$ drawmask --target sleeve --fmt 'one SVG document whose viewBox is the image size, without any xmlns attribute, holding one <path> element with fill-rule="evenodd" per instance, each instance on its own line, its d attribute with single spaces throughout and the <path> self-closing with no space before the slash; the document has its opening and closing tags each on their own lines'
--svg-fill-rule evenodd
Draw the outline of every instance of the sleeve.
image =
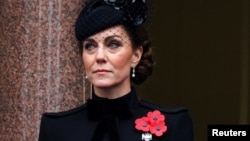
<svg viewBox="0 0 250 141">
<path fill-rule="evenodd" d="M 173 132 L 171 134 L 169 141 L 194 141 L 193 124 L 192 120 L 188 112 L 186 111 L 182 112 L 181 112 L 176 116 L 174 125 L 173 126 L 174 129 L 172 130 Z"/>
<path fill-rule="evenodd" d="M 54 141 L 52 137 L 52 135 L 49 123 L 48 119 L 49 121 L 48 117 L 47 117 L 44 115 L 43 115 L 41 120 L 40 127 L 39 136 L 38 141 Z"/>
</svg>

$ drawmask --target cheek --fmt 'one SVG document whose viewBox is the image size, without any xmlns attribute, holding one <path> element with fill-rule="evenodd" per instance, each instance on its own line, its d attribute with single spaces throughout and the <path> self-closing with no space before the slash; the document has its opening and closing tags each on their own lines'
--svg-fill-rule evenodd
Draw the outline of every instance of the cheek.
<svg viewBox="0 0 250 141">
<path fill-rule="evenodd" d="M 111 58 L 112 65 L 117 69 L 126 70 L 125 68 L 129 68 L 127 69 L 130 70 L 131 64 L 131 58 L 133 57 L 127 54 L 121 54 L 115 57 L 116 58 Z"/>
<path fill-rule="evenodd" d="M 84 56 L 83 54 L 82 59 L 84 67 L 84 68 L 86 71 L 89 70 L 91 65 L 91 60 L 89 56 L 88 58 L 85 54 Z"/>
</svg>

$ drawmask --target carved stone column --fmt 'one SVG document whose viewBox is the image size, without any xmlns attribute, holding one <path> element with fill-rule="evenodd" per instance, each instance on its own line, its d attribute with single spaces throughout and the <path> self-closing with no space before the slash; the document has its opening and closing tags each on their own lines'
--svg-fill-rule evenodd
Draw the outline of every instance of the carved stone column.
<svg viewBox="0 0 250 141">
<path fill-rule="evenodd" d="M 82 62 L 77 42 L 74 36 L 74 24 L 78 14 L 83 4 L 83 0 L 22 0 L 1 0 L 0 3 L 0 141 L 33 141 L 37 140 L 39 129 L 41 114 L 44 112 L 56 112 L 66 110 L 80 105 L 89 97 L 88 92 L 89 86 L 85 83 Z"/>
</svg>

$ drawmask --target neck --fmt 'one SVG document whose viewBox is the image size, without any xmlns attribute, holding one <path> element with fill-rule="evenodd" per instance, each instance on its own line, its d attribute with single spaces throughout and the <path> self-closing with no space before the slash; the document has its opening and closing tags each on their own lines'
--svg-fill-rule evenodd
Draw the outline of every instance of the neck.
<svg viewBox="0 0 250 141">
<path fill-rule="evenodd" d="M 121 97 L 127 94 L 131 91 L 131 87 L 130 86 L 116 87 L 110 87 L 106 88 L 108 87 L 103 88 L 97 87 L 94 86 L 94 91 L 96 95 L 103 98 L 114 99 Z"/>
</svg>

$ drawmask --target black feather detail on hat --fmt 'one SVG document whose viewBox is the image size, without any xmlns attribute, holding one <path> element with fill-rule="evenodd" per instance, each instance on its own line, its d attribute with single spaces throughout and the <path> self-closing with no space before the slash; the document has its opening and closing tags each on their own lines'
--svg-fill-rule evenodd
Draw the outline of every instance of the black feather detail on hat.
<svg viewBox="0 0 250 141">
<path fill-rule="evenodd" d="M 83 40 L 90 36 L 95 34 L 103 30 L 119 24 L 125 24 L 131 26 L 138 26 L 143 24 L 146 20 L 146 15 L 147 9 L 145 0 L 88 0 L 85 6 L 79 15 L 75 26 L 75 34 L 77 39 L 79 40 Z"/>
</svg>

